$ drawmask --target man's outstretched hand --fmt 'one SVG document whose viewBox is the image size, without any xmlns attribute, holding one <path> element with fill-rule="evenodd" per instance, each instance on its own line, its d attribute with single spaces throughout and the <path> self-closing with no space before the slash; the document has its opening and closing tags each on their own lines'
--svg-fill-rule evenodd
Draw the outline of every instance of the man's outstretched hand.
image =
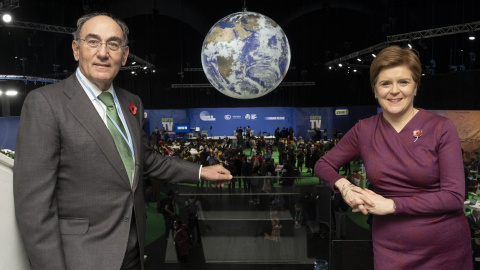
<svg viewBox="0 0 480 270">
<path fill-rule="evenodd" d="M 229 183 L 232 178 L 230 171 L 225 168 L 221 165 L 215 165 L 211 166 L 202 166 L 201 172 L 200 175 L 201 179 L 203 179 L 214 182 L 215 186 L 219 187 L 223 187 L 225 183 Z"/>
</svg>

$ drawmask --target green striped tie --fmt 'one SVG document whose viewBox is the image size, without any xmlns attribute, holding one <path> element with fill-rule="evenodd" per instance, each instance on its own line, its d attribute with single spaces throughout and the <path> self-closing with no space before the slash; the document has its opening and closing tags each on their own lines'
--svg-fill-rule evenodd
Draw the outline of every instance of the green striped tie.
<svg viewBox="0 0 480 270">
<path fill-rule="evenodd" d="M 104 103 L 107 107 L 106 112 L 109 117 L 107 117 L 107 125 L 110 132 L 114 140 L 115 144 L 123 162 L 129 178 L 130 183 L 131 187 L 133 183 L 132 178 L 134 168 L 134 164 L 132 155 L 129 146 L 125 140 L 123 139 L 122 135 L 112 122 L 112 119 L 116 123 L 126 137 L 125 129 L 119 116 L 113 98 L 112 94 L 106 91 L 102 93 L 97 98 Z"/>
</svg>

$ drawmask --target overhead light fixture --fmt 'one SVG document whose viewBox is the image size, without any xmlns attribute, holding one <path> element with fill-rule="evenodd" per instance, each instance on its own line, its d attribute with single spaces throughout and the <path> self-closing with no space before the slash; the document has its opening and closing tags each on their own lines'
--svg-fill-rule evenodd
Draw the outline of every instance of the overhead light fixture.
<svg viewBox="0 0 480 270">
<path fill-rule="evenodd" d="M 357 58 L 357 61 L 359 62 L 363 61 L 359 58 Z"/>
<path fill-rule="evenodd" d="M 143 69 L 146 70 L 147 68 L 147 66 L 144 66 Z"/>
<path fill-rule="evenodd" d="M 2 15 L 2 20 L 6 23 L 10 23 L 12 20 L 12 18 L 10 14 L 7 13 Z"/>
<path fill-rule="evenodd" d="M 136 61 L 134 61 L 130 64 L 135 65 L 136 63 Z"/>
<path fill-rule="evenodd" d="M 475 40 L 476 36 L 475 37 L 475 33 L 472 28 L 469 32 L 469 40 Z"/>
<path fill-rule="evenodd" d="M 411 50 L 413 47 L 412 39 L 410 37 L 407 44 L 407 45 Z"/>
<path fill-rule="evenodd" d="M 372 55 L 371 53 L 372 57 L 376 58 L 376 54 L 372 53 Z"/>
<path fill-rule="evenodd" d="M 337 65 L 340 67 L 344 66 L 340 63 Z"/>
<path fill-rule="evenodd" d="M 4 95 L 3 94 L 3 91 L 0 90 L 0 96 Z"/>
<path fill-rule="evenodd" d="M 7 90 L 5 94 L 7 95 L 5 96 L 15 96 L 19 93 L 15 90 Z"/>
</svg>

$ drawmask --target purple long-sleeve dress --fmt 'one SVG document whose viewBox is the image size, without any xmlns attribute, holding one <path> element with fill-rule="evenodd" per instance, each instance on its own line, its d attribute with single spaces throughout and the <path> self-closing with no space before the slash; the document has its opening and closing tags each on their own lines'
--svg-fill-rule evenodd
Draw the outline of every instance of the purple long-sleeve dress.
<svg viewBox="0 0 480 270">
<path fill-rule="evenodd" d="M 356 157 L 360 157 L 365 165 L 367 177 L 375 187 L 374 191 L 383 196 L 394 200 L 397 213 L 383 216 L 377 215 L 373 217 L 373 241 L 375 270 L 386 269 L 390 270 L 403 269 L 457 269 L 466 270 L 473 269 L 472 252 L 468 225 L 463 212 L 463 201 L 465 189 L 464 174 L 460 144 L 456 128 L 450 120 L 421 109 L 398 134 L 391 124 L 380 114 L 360 121 L 344 136 L 336 146 L 315 164 L 315 174 L 334 190 L 334 183 L 342 177 L 336 172 L 342 165 Z"/>
</svg>

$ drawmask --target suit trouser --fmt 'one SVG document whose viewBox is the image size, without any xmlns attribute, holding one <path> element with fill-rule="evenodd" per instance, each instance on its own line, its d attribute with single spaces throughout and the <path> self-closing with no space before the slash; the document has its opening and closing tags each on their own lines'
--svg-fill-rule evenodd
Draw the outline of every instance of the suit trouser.
<svg viewBox="0 0 480 270">
<path fill-rule="evenodd" d="M 122 264 L 121 270 L 140 270 L 141 268 L 139 249 L 138 237 L 137 232 L 135 215 L 132 209 L 132 215 L 129 237 L 127 245 L 127 250 L 125 254 L 124 260 Z"/>
</svg>

